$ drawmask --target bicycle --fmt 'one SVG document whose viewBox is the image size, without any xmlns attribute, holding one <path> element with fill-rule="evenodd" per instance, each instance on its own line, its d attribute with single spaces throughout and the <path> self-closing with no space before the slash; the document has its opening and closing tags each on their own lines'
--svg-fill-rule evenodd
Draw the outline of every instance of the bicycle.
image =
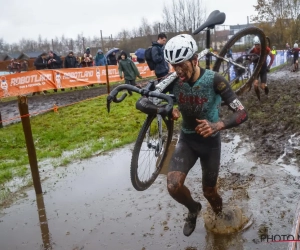
<svg viewBox="0 0 300 250">
<path fill-rule="evenodd" d="M 203 31 L 206 31 L 206 49 L 199 53 L 198 58 L 200 59 L 206 56 L 206 69 L 209 69 L 209 61 L 212 56 L 216 58 L 215 63 L 212 70 L 218 72 L 228 80 L 232 88 L 238 96 L 242 94 L 249 88 L 257 76 L 266 58 L 266 50 L 268 39 L 262 30 L 256 27 L 248 27 L 239 31 L 229 39 L 218 54 L 209 51 L 210 43 L 210 30 L 215 28 L 215 25 L 222 24 L 224 23 L 226 18 L 225 13 L 215 10 L 209 16 L 206 21 L 198 29 L 193 32 L 193 35 L 196 35 Z M 226 58 L 227 51 L 234 47 L 242 41 L 250 43 L 253 39 L 254 36 L 258 36 L 261 43 L 261 52 L 260 56 L 253 54 L 247 54 L 241 55 L 234 61 Z M 244 43 L 243 47 L 248 47 L 246 43 Z"/>
<path fill-rule="evenodd" d="M 117 103 L 123 101 L 127 95 L 125 92 L 120 98 L 117 98 L 118 92 L 126 89 L 140 94 L 145 97 L 145 101 L 148 101 L 148 97 L 153 97 L 166 100 L 168 104 L 166 105 L 153 105 L 152 107 L 143 109 L 142 111 L 148 114 L 148 115 L 140 131 L 135 144 L 132 155 L 130 171 L 131 181 L 134 188 L 139 191 L 142 191 L 150 187 L 157 177 L 161 170 L 166 157 L 168 148 L 171 142 L 173 134 L 174 122 L 171 118 L 173 106 L 173 96 L 153 91 L 155 88 L 155 81 L 150 81 L 145 88 L 140 88 L 126 84 L 120 85 L 113 89 L 107 98 L 107 110 L 110 111 L 110 103 L 115 102 Z M 147 167 L 142 168 L 142 164 L 147 164 Z M 150 175 L 145 178 L 142 177 L 148 173 Z M 142 174 L 138 171 L 142 169 Z M 148 104 L 152 105 L 152 102 Z"/>
<path fill-rule="evenodd" d="M 139 191 L 143 191 L 150 187 L 157 177 L 161 170 L 166 157 L 168 148 L 171 142 L 173 133 L 174 122 L 171 118 L 172 105 L 169 99 L 173 97 L 162 93 L 177 77 L 176 72 L 173 72 L 157 84 L 156 81 L 150 81 L 145 88 L 139 88 L 124 84 L 117 87 L 107 96 L 107 105 L 108 113 L 110 110 L 110 103 L 114 102 L 118 103 L 124 100 L 127 95 L 125 92 L 119 99 L 117 96 L 118 92 L 122 90 L 130 90 L 150 98 L 145 98 L 145 106 L 149 106 L 153 105 L 152 110 L 140 110 L 148 115 L 140 131 L 133 149 L 130 171 L 131 181 L 134 188 Z M 234 91 L 238 94 L 242 94 L 242 90 L 250 85 L 258 74 L 265 59 L 266 38 L 263 32 L 259 29 L 255 27 L 250 27 L 242 30 L 230 38 L 218 55 L 209 51 L 210 39 L 210 29 L 212 29 L 218 24 L 222 24 L 225 20 L 225 14 L 218 11 L 213 11 L 209 16 L 206 22 L 197 29 L 193 34 L 197 34 L 206 28 L 207 35 L 206 46 L 207 48 L 199 53 L 199 58 L 206 57 L 206 68 L 209 69 L 211 55 L 217 58 L 213 68 L 217 73 L 222 68 L 222 73 L 228 79 L 232 86 L 241 76 L 245 76 L 242 84 Z M 258 62 L 250 69 L 250 61 L 243 58 L 249 58 L 255 55 L 247 54 L 242 56 L 243 62 L 232 61 L 225 58 L 227 49 L 234 45 L 235 42 L 245 35 L 250 35 L 259 36 L 261 40 L 262 54 L 257 58 Z M 168 101 L 169 108 L 168 112 L 161 112 L 162 109 L 159 98 Z M 230 79 L 230 70 L 235 70 L 239 74 L 234 78 Z"/>
</svg>

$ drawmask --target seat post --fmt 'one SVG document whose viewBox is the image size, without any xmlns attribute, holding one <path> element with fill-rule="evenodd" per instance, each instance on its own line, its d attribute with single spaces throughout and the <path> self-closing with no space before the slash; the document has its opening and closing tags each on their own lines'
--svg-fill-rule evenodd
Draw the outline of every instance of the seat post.
<svg viewBox="0 0 300 250">
<path fill-rule="evenodd" d="M 210 49 L 210 28 L 207 28 L 206 33 L 206 49 Z M 208 52 L 206 55 L 206 69 L 210 69 L 210 62 L 211 56 Z"/>
</svg>

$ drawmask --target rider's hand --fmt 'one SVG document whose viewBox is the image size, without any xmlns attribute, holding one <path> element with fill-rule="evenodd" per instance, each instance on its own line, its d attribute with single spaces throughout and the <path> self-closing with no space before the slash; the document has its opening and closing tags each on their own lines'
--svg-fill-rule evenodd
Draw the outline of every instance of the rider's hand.
<svg viewBox="0 0 300 250">
<path fill-rule="evenodd" d="M 267 67 L 267 72 L 270 72 L 270 66 Z"/>
<path fill-rule="evenodd" d="M 196 119 L 196 120 L 198 123 L 198 124 L 195 129 L 196 133 L 201 135 L 206 138 L 207 137 L 208 137 L 220 130 L 224 127 L 224 123 L 222 122 L 220 122 L 212 123 L 206 120 L 200 120 Z"/>
<path fill-rule="evenodd" d="M 120 77 L 121 81 L 123 78 L 121 75 Z"/>
<path fill-rule="evenodd" d="M 178 120 L 180 117 L 180 110 L 179 112 L 178 108 L 173 108 L 172 115 L 172 120 Z"/>
</svg>

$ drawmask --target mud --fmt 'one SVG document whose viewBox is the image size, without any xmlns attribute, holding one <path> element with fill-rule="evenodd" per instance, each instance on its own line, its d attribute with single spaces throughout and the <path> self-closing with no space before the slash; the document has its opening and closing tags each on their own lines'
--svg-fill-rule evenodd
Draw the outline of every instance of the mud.
<svg viewBox="0 0 300 250">
<path fill-rule="evenodd" d="M 186 184 L 190 189 L 194 198 L 202 203 L 203 209 L 198 218 L 195 232 L 189 237 L 183 236 L 182 229 L 187 211 L 183 206 L 175 202 L 169 195 L 166 188 L 166 168 L 162 173 L 150 188 L 142 192 L 137 191 L 131 186 L 129 169 L 133 145 L 83 161 L 74 162 L 67 167 L 56 169 L 51 177 L 43 181 L 43 196 L 36 196 L 32 187 L 23 191 L 20 199 L 12 205 L 0 208 L 0 250 L 15 249 L 66 249 L 79 250 L 96 249 L 113 250 L 117 249 L 144 250 L 170 249 L 175 250 L 196 250 L 287 249 L 287 242 L 271 243 L 262 238 L 265 236 L 284 235 L 290 234 L 300 193 L 299 152 L 300 148 L 299 137 L 299 98 L 296 94 L 299 90 L 299 73 L 290 73 L 284 68 L 277 72 L 269 74 L 270 92 L 268 100 L 262 94 L 262 103 L 258 102 L 253 91 L 241 98 L 244 105 L 249 110 L 250 119 L 239 128 L 229 131 L 223 131 L 223 138 L 220 173 L 218 186 L 225 205 L 235 206 L 252 215 L 253 223 L 242 231 L 228 235 L 213 234 L 205 228 L 203 214 L 209 206 L 204 198 L 201 188 L 201 172 L 199 161 L 188 175 Z M 61 101 L 68 99 L 69 92 L 52 95 L 64 97 Z M 30 97 L 36 100 L 40 98 L 45 106 L 45 95 Z M 74 99 L 77 91 L 71 91 Z"/>
<path fill-rule="evenodd" d="M 246 135 L 255 146 L 253 150 L 260 162 L 265 163 L 269 163 L 281 157 L 280 160 L 287 164 L 295 163 L 300 165 L 300 149 L 299 145 L 300 137 L 300 72 L 290 72 L 288 67 L 286 66 L 275 72 L 268 74 L 268 84 L 270 91 L 268 98 L 261 89 L 261 102 L 258 101 L 253 89 L 249 92 L 240 98 L 249 113 L 249 120 L 244 124 L 238 127 L 232 130 Z"/>
</svg>

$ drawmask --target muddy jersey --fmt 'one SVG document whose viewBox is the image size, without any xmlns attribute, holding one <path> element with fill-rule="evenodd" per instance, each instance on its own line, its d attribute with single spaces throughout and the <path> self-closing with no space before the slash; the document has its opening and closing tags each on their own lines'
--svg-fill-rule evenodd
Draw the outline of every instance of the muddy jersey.
<svg viewBox="0 0 300 250">
<path fill-rule="evenodd" d="M 265 72 L 267 71 L 267 67 L 271 67 L 274 61 L 275 57 L 271 52 L 270 54 L 271 50 L 269 47 L 266 47 L 266 55 L 269 55 L 271 59 L 269 63 L 269 65 L 267 65 L 267 56 L 265 61 L 266 62 L 264 62 L 260 71 L 261 72 Z M 249 52 L 249 53 L 253 53 L 259 55 L 260 55 L 260 48 L 257 48 L 256 47 L 252 48 Z M 254 63 L 257 63 L 258 62 L 258 58 L 256 62 L 255 60 Z"/>
<path fill-rule="evenodd" d="M 219 110 L 222 99 L 233 111 L 239 111 L 235 113 L 228 119 L 223 121 L 226 128 L 234 127 L 246 120 L 247 120 L 247 114 L 243 107 L 232 90 L 225 78 L 211 70 L 201 69 L 201 73 L 199 78 L 195 83 L 191 84 L 178 80 L 173 86 L 173 94 L 175 95 L 178 106 L 183 118 L 182 127 L 182 131 L 188 134 L 195 133 L 195 129 L 198 124 L 196 119 L 203 120 L 207 120 L 210 122 L 214 123 L 219 121 Z"/>
</svg>

